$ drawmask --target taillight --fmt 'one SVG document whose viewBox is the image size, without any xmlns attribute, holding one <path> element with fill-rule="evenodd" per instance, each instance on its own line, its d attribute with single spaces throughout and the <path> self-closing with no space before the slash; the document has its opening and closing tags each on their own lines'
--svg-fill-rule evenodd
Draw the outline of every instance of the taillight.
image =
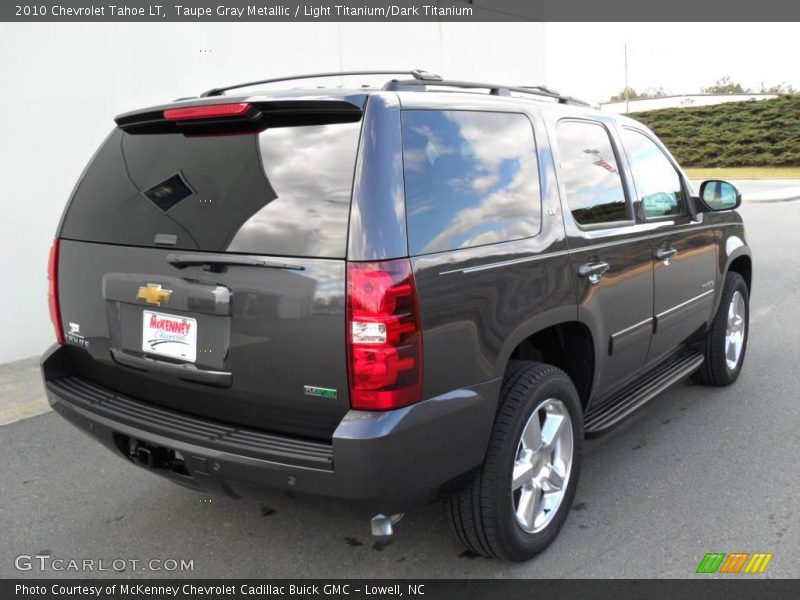
<svg viewBox="0 0 800 600">
<path fill-rule="evenodd" d="M 56 238 L 53 242 L 50 250 L 48 264 L 48 299 L 50 318 L 55 330 L 57 342 L 62 345 L 65 342 L 60 312 L 58 293 L 58 274 L 59 252 L 60 241 Z"/>
<path fill-rule="evenodd" d="M 224 117 L 234 117 L 244 115 L 252 106 L 248 103 L 231 103 L 229 104 L 216 104 L 168 109 L 164 111 L 164 118 L 167 120 L 183 120 L 204 119 Z"/>
<path fill-rule="evenodd" d="M 416 288 L 409 259 L 364 263 L 348 263 L 347 284 L 347 332 L 351 407 L 364 410 L 388 410 L 418 402 L 422 395 L 422 337 Z"/>
</svg>

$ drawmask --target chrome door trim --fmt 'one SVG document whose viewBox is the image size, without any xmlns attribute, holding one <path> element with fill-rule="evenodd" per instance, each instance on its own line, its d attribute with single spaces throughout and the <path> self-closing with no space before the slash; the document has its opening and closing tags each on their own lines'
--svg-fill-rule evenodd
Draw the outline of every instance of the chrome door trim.
<svg viewBox="0 0 800 600">
<path fill-rule="evenodd" d="M 465 274 L 520 264 L 541 260 L 548 258 L 554 258 L 569 255 L 569 250 L 562 250 L 553 252 L 538 254 L 530 256 L 491 263 L 458 269 L 443 271 L 439 272 L 439 275 L 446 275 L 456 273 L 461 273 Z"/>
<path fill-rule="evenodd" d="M 609 345 L 608 349 L 609 355 L 622 350 L 635 340 L 640 333 L 645 331 L 645 327 L 650 327 L 650 332 L 652 335 L 654 318 L 649 317 L 641 321 L 612 334 L 609 339 Z"/>
<path fill-rule="evenodd" d="M 710 289 L 698 295 L 655 315 L 654 333 L 658 333 L 663 324 L 670 319 L 677 317 L 679 313 L 696 304 L 715 293 L 715 289 Z"/>
<path fill-rule="evenodd" d="M 568 255 L 573 252 L 584 252 L 598 250 L 610 247 L 650 240 L 655 237 L 674 235 L 684 231 L 684 227 L 691 231 L 700 231 L 722 227 L 740 226 L 740 223 L 719 223 L 693 227 L 690 225 L 678 226 L 682 228 L 668 231 L 654 233 L 586 246 L 579 247 L 572 250 L 564 250 L 533 255 L 531 256 L 490 263 L 457 269 L 442 271 L 438 275 L 445 275 L 457 273 L 470 273 L 519 264 L 550 258 L 554 258 Z M 659 223 L 660 228 L 669 224 L 667 223 Z"/>
</svg>

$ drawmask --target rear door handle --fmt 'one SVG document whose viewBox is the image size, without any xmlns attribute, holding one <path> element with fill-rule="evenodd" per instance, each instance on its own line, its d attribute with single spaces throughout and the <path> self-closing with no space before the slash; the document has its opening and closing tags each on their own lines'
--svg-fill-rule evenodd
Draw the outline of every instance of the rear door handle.
<svg viewBox="0 0 800 600">
<path fill-rule="evenodd" d="M 581 265 L 578 269 L 578 276 L 586 278 L 592 283 L 598 283 L 606 271 L 609 270 L 610 266 L 607 262 L 592 262 Z"/>
<path fill-rule="evenodd" d="M 656 259 L 664 261 L 668 261 L 672 258 L 678 253 L 677 249 L 670 247 L 666 247 L 660 248 L 655 252 Z"/>
<path fill-rule="evenodd" d="M 149 358 L 133 356 L 117 349 L 110 349 L 111 355 L 114 361 L 122 365 L 141 370 L 171 375 L 184 380 L 220 387 L 230 387 L 232 383 L 232 373 L 224 371 L 212 371 L 200 369 L 193 365 L 187 363 L 183 364 L 170 363 Z"/>
</svg>

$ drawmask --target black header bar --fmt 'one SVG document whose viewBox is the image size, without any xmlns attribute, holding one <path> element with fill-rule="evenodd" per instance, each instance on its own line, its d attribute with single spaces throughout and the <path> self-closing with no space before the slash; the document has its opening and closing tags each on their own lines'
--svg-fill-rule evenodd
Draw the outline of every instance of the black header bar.
<svg viewBox="0 0 800 600">
<path fill-rule="evenodd" d="M 5 600 L 82 600 L 86 599 L 113 600 L 281 600 L 285 599 L 348 600 L 387 600 L 397 598 L 408 600 L 510 600 L 540 598 L 578 598 L 582 600 L 611 599 L 618 600 L 702 598 L 706 600 L 749 600 L 753 598 L 790 599 L 797 598 L 798 582 L 790 580 L 770 580 L 735 577 L 730 579 L 706 579 L 699 576 L 688 580 L 525 580 L 518 579 L 438 580 L 405 579 L 379 580 L 316 579 L 312 580 L 273 580 L 107 579 L 54 579 L 0 580 L 0 596 Z"/>
<path fill-rule="evenodd" d="M 427 22 L 436 21 L 461 22 L 550 21 L 575 22 L 649 21 L 654 22 L 739 22 L 800 21 L 800 3 L 787 0 L 670 0 L 654 2 L 635 0 L 393 0 L 386 2 L 362 0 L 61 0 L 16 0 L 0 3 L 0 21 L 19 22 L 336 22 Z"/>
</svg>

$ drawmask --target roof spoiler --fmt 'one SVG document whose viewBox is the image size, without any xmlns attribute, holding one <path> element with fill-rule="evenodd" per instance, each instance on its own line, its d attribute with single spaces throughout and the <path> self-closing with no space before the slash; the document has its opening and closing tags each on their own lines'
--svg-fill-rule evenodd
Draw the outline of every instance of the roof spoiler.
<svg viewBox="0 0 800 600">
<path fill-rule="evenodd" d="M 168 106 L 125 113 L 116 117 L 115 122 L 120 129 L 132 134 L 149 134 L 182 133 L 186 135 L 220 135 L 257 133 L 268 128 L 355 122 L 362 118 L 362 108 L 348 101 L 326 99 L 322 100 L 284 100 L 186 104 L 178 106 Z"/>
</svg>

